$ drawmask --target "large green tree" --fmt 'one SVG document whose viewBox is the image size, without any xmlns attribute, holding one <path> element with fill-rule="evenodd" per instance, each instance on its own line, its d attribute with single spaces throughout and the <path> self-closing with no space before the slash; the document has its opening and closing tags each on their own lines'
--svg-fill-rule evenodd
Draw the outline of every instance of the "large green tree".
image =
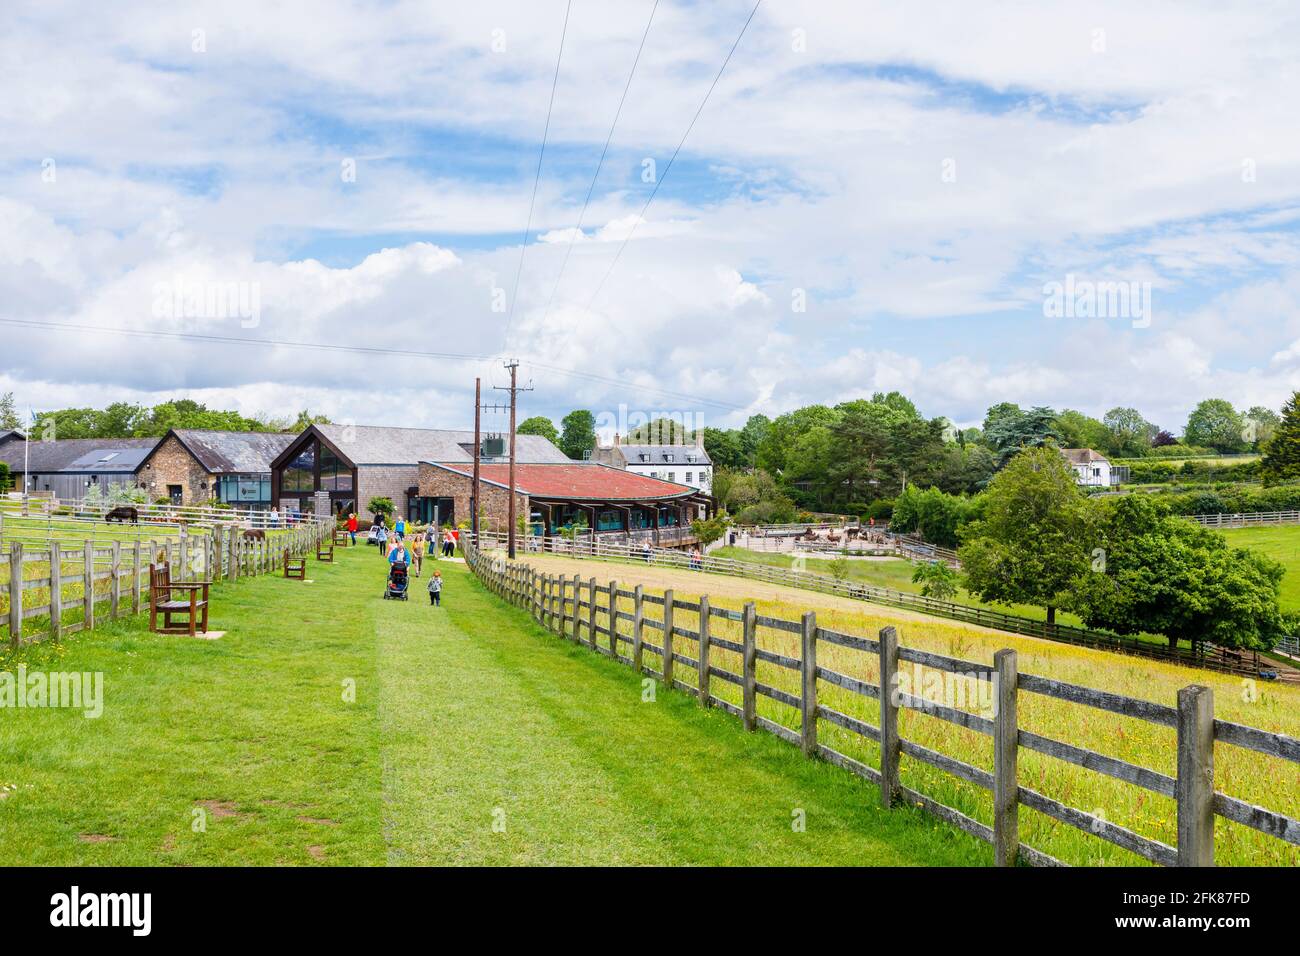
<svg viewBox="0 0 1300 956">
<path fill-rule="evenodd" d="M 596 444 L 595 417 L 591 411 L 582 409 L 572 411 L 561 420 L 562 429 L 559 444 L 562 451 L 570 458 L 576 460 L 583 460 Z"/>
<path fill-rule="evenodd" d="M 740 442 L 740 433 L 735 430 L 728 430 L 706 427 L 704 431 L 704 447 L 715 469 L 731 469 L 736 470 L 744 468 L 747 464 Z"/>
<path fill-rule="evenodd" d="M 1057 429 L 1057 415 L 1051 408 L 1039 406 L 1023 411 L 1008 402 L 990 409 L 985 421 L 983 439 L 997 455 L 1000 462 L 1004 464 L 1023 449 L 1041 447 L 1048 444 L 1060 444 L 1060 435 Z"/>
<path fill-rule="evenodd" d="M 1264 455 L 1261 465 L 1261 475 L 1266 485 L 1287 479 L 1300 478 L 1300 390 L 1293 393 L 1284 406 L 1280 421 L 1269 440 L 1261 447 Z"/>
<path fill-rule="evenodd" d="M 0 395 L 0 431 L 18 430 L 21 426 L 21 422 L 16 412 L 14 395 L 11 391 Z"/>
<path fill-rule="evenodd" d="M 550 418 L 543 416 L 533 416 L 526 419 L 518 425 L 516 430 L 518 434 L 542 436 L 558 447 L 560 439 L 560 433 Z"/>
<path fill-rule="evenodd" d="M 1110 432 L 1102 422 L 1077 410 L 1067 409 L 1059 414 L 1056 421 L 1056 429 L 1063 447 L 1072 448 L 1091 448 L 1097 450 L 1109 451 Z"/>
<path fill-rule="evenodd" d="M 1103 447 L 1108 454 L 1118 457 L 1136 457 L 1146 454 L 1151 447 L 1153 439 L 1158 429 L 1146 420 L 1136 409 L 1127 407 L 1116 407 L 1108 411 L 1103 417 L 1102 421 L 1107 433 L 1107 438 Z"/>
<path fill-rule="evenodd" d="M 1190 415 L 1184 433 L 1185 444 L 1211 447 L 1220 452 L 1231 453 L 1243 451 L 1247 444 L 1243 437 L 1243 418 L 1225 399 L 1208 399 L 1199 403 Z"/>
<path fill-rule="evenodd" d="M 1267 444 L 1281 423 L 1281 417 L 1271 409 L 1261 406 L 1253 406 L 1243 416 L 1244 423 L 1247 433 L 1248 440 L 1252 442 L 1257 449 Z"/>
<path fill-rule="evenodd" d="M 1048 623 L 1055 623 L 1055 609 L 1067 603 L 1073 584 L 1087 564 L 1087 506 L 1071 468 L 1056 448 L 1045 447 L 1026 450 L 1016 455 L 990 483 L 983 497 L 984 516 L 963 528 L 960 556 L 967 589 L 985 600 L 1005 604 L 1024 603 L 1046 607 Z"/>
<path fill-rule="evenodd" d="M 1127 495 L 1107 507 L 1094 532 L 1095 558 L 1074 584 L 1069 606 L 1091 627 L 1105 628 L 1122 634 L 1157 633 L 1166 635 L 1172 648 L 1182 639 L 1193 643 L 1207 641 L 1231 648 L 1270 649 L 1282 629 L 1278 598 L 1284 569 L 1279 563 L 1252 550 L 1230 548 L 1223 535 L 1166 512 L 1165 508 L 1144 495 Z"/>
</svg>

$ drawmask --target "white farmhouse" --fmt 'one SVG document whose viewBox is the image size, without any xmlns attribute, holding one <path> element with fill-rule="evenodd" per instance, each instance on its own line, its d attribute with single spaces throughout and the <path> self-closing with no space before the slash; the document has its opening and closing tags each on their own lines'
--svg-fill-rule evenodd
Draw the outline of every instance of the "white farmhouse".
<svg viewBox="0 0 1300 956">
<path fill-rule="evenodd" d="M 1124 466 L 1115 466 L 1104 456 L 1089 448 L 1064 448 L 1060 450 L 1075 472 L 1077 483 L 1084 486 L 1107 487 L 1121 484 L 1128 476 L 1128 468 Z"/>
<path fill-rule="evenodd" d="M 599 444 L 592 451 L 591 460 L 621 468 L 649 477 L 690 486 L 706 494 L 711 494 L 713 465 L 703 446 L 702 430 L 693 444 L 628 444 L 621 442 L 619 436 L 615 434 L 613 444 L 607 446 Z"/>
</svg>

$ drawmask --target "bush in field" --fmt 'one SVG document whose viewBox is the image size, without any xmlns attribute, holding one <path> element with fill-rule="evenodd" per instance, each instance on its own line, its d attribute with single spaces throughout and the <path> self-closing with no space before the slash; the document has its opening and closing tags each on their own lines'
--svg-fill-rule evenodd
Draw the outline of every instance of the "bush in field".
<svg viewBox="0 0 1300 956">
<path fill-rule="evenodd" d="M 939 600 L 950 600 L 958 594 L 959 574 L 945 562 L 931 561 L 919 565 L 915 568 L 912 578 L 913 583 L 922 584 L 921 593 L 925 596 L 932 597 Z"/>
<path fill-rule="evenodd" d="M 696 536 L 702 546 L 706 547 L 721 538 L 725 532 L 726 523 L 720 516 L 709 519 L 699 519 L 692 521 L 691 526 L 692 533 Z"/>
<path fill-rule="evenodd" d="M 371 497 L 367 507 L 367 511 L 377 518 L 389 519 L 395 511 L 395 507 L 391 498 L 384 496 Z"/>
</svg>

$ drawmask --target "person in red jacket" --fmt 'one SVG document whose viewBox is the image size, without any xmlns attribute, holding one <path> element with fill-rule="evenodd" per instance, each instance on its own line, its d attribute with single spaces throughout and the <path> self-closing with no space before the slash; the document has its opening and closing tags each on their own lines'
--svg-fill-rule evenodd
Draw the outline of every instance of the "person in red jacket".
<svg viewBox="0 0 1300 956">
<path fill-rule="evenodd" d="M 352 545 L 355 546 L 356 542 L 356 535 L 358 528 L 358 521 L 355 513 L 350 513 L 346 527 L 350 535 Z"/>
</svg>

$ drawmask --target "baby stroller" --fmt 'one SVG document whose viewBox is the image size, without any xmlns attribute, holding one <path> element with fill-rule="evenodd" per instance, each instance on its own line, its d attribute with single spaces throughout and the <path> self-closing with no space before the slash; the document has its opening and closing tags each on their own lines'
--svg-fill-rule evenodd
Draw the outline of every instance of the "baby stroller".
<svg viewBox="0 0 1300 956">
<path fill-rule="evenodd" d="M 403 562 L 398 561 L 391 564 L 384 594 L 384 599 L 392 599 L 407 600 L 409 582 L 407 564 Z"/>
</svg>

